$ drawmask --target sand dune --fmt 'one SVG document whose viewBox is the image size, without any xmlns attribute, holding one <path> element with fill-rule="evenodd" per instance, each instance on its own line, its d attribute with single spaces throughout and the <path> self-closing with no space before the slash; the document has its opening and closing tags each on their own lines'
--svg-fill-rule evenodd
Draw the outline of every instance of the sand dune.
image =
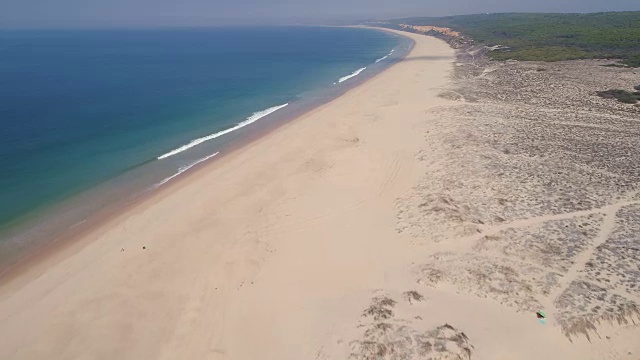
<svg viewBox="0 0 640 360">
<path fill-rule="evenodd" d="M 406 59 L 332 102 L 309 113 L 266 136 L 170 184 L 157 195 L 89 233 L 73 245 L 0 289 L 0 359 L 540 359 L 583 359 L 630 358 L 639 354 L 631 332 L 612 325 L 606 339 L 567 338 L 559 321 L 553 317 L 543 326 L 534 315 L 535 308 L 551 306 L 532 293 L 560 294 L 559 288 L 544 282 L 547 267 L 570 273 L 578 261 L 565 262 L 562 251 L 547 265 L 527 243 L 528 229 L 553 220 L 561 238 L 567 216 L 542 210 L 537 219 L 515 212 L 513 218 L 488 221 L 458 199 L 491 193 L 498 205 L 505 194 L 494 194 L 478 174 L 485 174 L 474 148 L 464 148 L 459 136 L 474 140 L 474 133 L 452 111 L 467 108 L 438 94 L 452 90 L 454 53 L 445 42 L 409 33 L 416 45 Z M 576 209 L 575 215 L 590 225 L 599 219 L 614 227 L 610 214 L 628 204 L 619 202 L 602 208 Z M 525 240 L 513 242 L 513 251 L 524 259 L 513 259 L 503 253 L 500 243 L 508 236 Z M 599 232 L 588 225 L 585 229 L 587 249 Z M 572 277 L 557 280 L 568 284 Z"/>
</svg>

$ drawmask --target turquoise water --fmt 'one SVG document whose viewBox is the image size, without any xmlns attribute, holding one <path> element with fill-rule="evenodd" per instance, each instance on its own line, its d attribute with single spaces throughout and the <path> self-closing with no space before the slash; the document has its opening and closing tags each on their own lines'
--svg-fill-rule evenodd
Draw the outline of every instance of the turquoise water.
<svg viewBox="0 0 640 360">
<path fill-rule="evenodd" d="M 33 212 L 144 166 L 163 164 L 162 177 L 152 179 L 156 185 L 219 150 L 216 146 L 232 140 L 236 129 L 253 127 L 279 113 L 294 112 L 299 104 L 308 104 L 349 84 L 393 60 L 393 55 L 376 63 L 404 41 L 397 36 L 366 29 L 309 27 L 266 27 L 262 28 L 219 28 L 197 29 L 80 31 L 0 31 L 0 137 L 0 227 L 6 227 Z M 368 67 L 356 76 L 348 78 L 364 67 Z"/>
</svg>

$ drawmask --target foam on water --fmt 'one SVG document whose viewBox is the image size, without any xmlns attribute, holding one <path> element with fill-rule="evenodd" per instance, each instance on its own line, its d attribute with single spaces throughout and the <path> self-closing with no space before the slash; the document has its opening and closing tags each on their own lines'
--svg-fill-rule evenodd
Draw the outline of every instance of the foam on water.
<svg viewBox="0 0 640 360">
<path fill-rule="evenodd" d="M 154 186 L 157 188 L 167 183 L 178 176 L 192 168 L 192 167 L 209 159 L 219 154 L 219 152 L 217 152 L 213 154 L 200 159 L 188 165 L 180 167 L 177 173 L 171 176 L 166 178 Z"/>
<path fill-rule="evenodd" d="M 355 71 L 349 75 L 342 77 L 335 83 L 333 84 L 341 83 L 354 77 L 358 75 L 365 70 L 366 70 L 366 66 Z"/>
<path fill-rule="evenodd" d="M 227 134 L 251 124 L 266 116 L 271 114 L 289 105 L 288 103 L 281 105 L 272 107 L 265 110 L 254 113 L 245 120 L 232 127 L 207 136 L 195 139 L 184 145 L 160 156 L 156 159 L 161 160 L 182 152 L 207 141 L 214 139 Z"/>
<path fill-rule="evenodd" d="M 385 56 L 376 60 L 375 63 L 378 63 L 386 59 L 387 57 L 388 59 L 388 55 Z"/>
<path fill-rule="evenodd" d="M 378 63 L 384 60 L 393 54 L 393 53 L 395 49 L 392 49 L 391 52 L 383 57 L 376 60 L 375 63 Z"/>
</svg>

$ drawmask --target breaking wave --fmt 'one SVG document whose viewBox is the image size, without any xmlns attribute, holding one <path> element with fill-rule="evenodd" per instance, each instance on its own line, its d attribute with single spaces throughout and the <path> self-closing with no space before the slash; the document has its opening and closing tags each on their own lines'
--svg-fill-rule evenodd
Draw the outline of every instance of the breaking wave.
<svg viewBox="0 0 640 360">
<path fill-rule="evenodd" d="M 358 75 L 366 69 L 366 67 L 363 67 L 353 72 L 352 74 L 342 77 L 335 83 L 333 84 L 341 83 L 354 77 Z"/>
<path fill-rule="evenodd" d="M 289 105 L 288 103 L 281 105 L 272 107 L 265 110 L 254 113 L 245 120 L 230 128 L 207 136 L 195 139 L 186 144 L 175 149 L 158 157 L 158 160 L 164 159 L 182 152 L 200 144 L 207 141 L 214 139 L 232 132 L 253 123 L 266 116 Z"/>
<path fill-rule="evenodd" d="M 376 60 L 375 63 L 378 63 L 384 60 L 393 54 L 393 53 L 395 49 L 392 49 L 391 52 L 383 57 Z"/>
<path fill-rule="evenodd" d="M 194 166 L 211 158 L 219 154 L 219 152 L 217 152 L 213 154 L 198 160 L 188 165 L 180 167 L 177 173 L 171 176 L 166 178 L 154 186 L 157 187 L 155 188 L 162 186 L 176 177 L 180 175 Z"/>
</svg>

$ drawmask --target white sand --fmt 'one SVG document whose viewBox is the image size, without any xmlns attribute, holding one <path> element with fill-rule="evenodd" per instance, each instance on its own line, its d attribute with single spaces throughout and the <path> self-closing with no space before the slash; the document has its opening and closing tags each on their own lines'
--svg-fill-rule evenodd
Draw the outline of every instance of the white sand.
<svg viewBox="0 0 640 360">
<path fill-rule="evenodd" d="M 404 321 L 417 331 L 426 331 L 444 323 L 453 324 L 471 338 L 474 359 L 590 359 L 590 344 L 570 343 L 555 325 L 541 326 L 531 314 L 519 313 L 496 302 L 444 288 L 435 290 L 417 284 L 411 266 L 429 253 L 428 246 L 414 246 L 412 237 L 396 231 L 396 199 L 408 195 L 428 168 L 416 158 L 425 143 L 422 133 L 434 115 L 426 111 L 447 101 L 437 97 L 438 89 L 448 83 L 454 52 L 447 44 L 432 38 L 409 34 L 416 42 L 414 50 L 403 61 L 341 97 L 224 158 L 203 167 L 127 213 L 93 231 L 76 244 L 0 289 L 0 359 L 347 359 L 363 336 L 362 313 L 375 295 L 388 294 L 399 302 L 394 309 L 397 321 Z M 402 291 L 417 290 L 428 298 L 411 306 L 401 300 Z"/>
</svg>

